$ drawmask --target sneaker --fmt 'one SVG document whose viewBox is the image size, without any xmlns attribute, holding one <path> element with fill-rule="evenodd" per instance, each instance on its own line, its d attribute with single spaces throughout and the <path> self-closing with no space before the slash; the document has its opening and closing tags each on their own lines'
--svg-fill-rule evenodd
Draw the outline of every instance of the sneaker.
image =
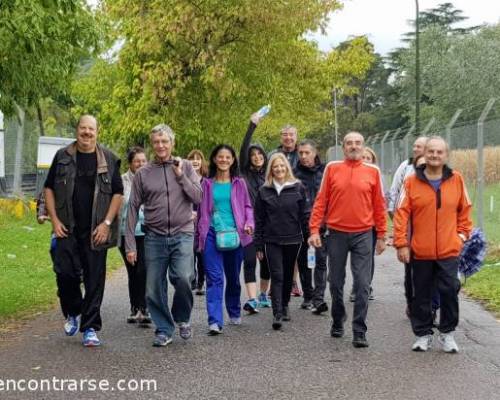
<svg viewBox="0 0 500 400">
<path fill-rule="evenodd" d="M 241 325 L 242 319 L 241 321 L 241 317 L 234 317 L 229 319 L 229 325 L 233 325 L 237 326 Z"/>
<path fill-rule="evenodd" d="M 205 292 L 203 288 L 203 285 L 202 287 L 198 287 L 195 292 L 195 295 L 201 296 L 205 294 Z"/>
<path fill-rule="evenodd" d="M 307 310 L 311 310 L 313 307 L 312 302 L 307 300 L 304 300 L 301 305 L 301 309 Z"/>
<path fill-rule="evenodd" d="M 289 314 L 289 310 L 288 306 L 284 306 L 282 312 L 282 321 L 288 322 L 291 321 L 291 318 Z"/>
<path fill-rule="evenodd" d="M 292 285 L 291 295 L 294 297 L 301 297 L 303 295 L 301 290 L 300 289 L 297 284 L 298 283 L 294 281 Z"/>
<path fill-rule="evenodd" d="M 353 291 L 351 291 L 351 293 L 349 297 L 349 301 L 351 302 L 355 302 L 356 298 L 356 297 Z"/>
<path fill-rule="evenodd" d="M 364 348 L 369 347 L 369 344 L 366 338 L 366 337 L 365 333 L 359 332 L 355 332 L 353 335 L 353 339 L 352 343 L 355 348 Z"/>
<path fill-rule="evenodd" d="M 454 337 L 452 333 L 441 333 L 438 338 L 438 340 L 442 347 L 444 352 L 449 353 L 458 353 L 459 349 L 458 346 L 455 341 Z"/>
<path fill-rule="evenodd" d="M 259 296 L 258 301 L 258 307 L 263 308 L 270 308 L 271 306 L 271 302 L 266 293 L 262 292 Z"/>
<path fill-rule="evenodd" d="M 259 312 L 257 308 L 258 306 L 256 299 L 250 299 L 244 304 L 243 309 L 246 311 L 250 314 L 255 314 Z"/>
<path fill-rule="evenodd" d="M 344 333 L 344 324 L 347 319 L 347 315 L 345 315 L 340 323 L 335 323 L 337 322 L 333 321 L 331 327 L 330 334 L 332 337 L 339 338 L 343 337 Z"/>
<path fill-rule="evenodd" d="M 83 334 L 83 346 L 88 347 L 96 347 L 101 345 L 101 343 L 97 336 L 95 330 L 92 328 L 88 328 Z"/>
<path fill-rule="evenodd" d="M 192 329 L 190 324 L 188 323 L 180 323 L 179 326 L 179 334 L 182 339 L 187 340 L 191 338 L 192 336 Z"/>
<path fill-rule="evenodd" d="M 138 322 L 139 310 L 135 308 L 132 308 L 131 313 L 127 318 L 127 323 L 134 323 Z"/>
<path fill-rule="evenodd" d="M 417 337 L 416 341 L 415 342 L 412 347 L 412 350 L 418 352 L 425 352 L 431 347 L 433 338 L 432 335 L 425 335 L 423 336 Z"/>
<path fill-rule="evenodd" d="M 272 328 L 275 330 L 280 330 L 282 326 L 282 316 L 278 314 L 279 315 L 275 315 L 273 319 Z"/>
<path fill-rule="evenodd" d="M 147 326 L 152 322 L 151 320 L 151 316 L 147 310 L 143 308 L 144 309 L 140 309 L 137 314 L 137 322 L 143 326 Z"/>
<path fill-rule="evenodd" d="M 324 312 L 328 311 L 328 306 L 326 302 L 323 302 L 321 303 L 315 307 L 312 308 L 312 313 L 316 315 L 320 315 Z"/>
<path fill-rule="evenodd" d="M 80 325 L 80 316 L 68 316 L 68 317 L 64 325 L 64 331 L 67 336 L 73 336 L 79 331 Z"/>
<path fill-rule="evenodd" d="M 214 323 L 209 325 L 209 330 L 208 334 L 212 336 L 214 336 L 222 334 L 222 329 L 218 324 Z"/>
<path fill-rule="evenodd" d="M 152 346 L 155 347 L 164 347 L 171 343 L 172 343 L 172 338 L 167 335 L 164 333 L 157 333 L 154 338 Z"/>
</svg>

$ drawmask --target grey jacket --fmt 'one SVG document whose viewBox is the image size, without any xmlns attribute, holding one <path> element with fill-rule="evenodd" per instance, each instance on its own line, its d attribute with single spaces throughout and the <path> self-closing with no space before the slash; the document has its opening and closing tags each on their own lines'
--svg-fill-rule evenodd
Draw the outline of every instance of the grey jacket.
<svg viewBox="0 0 500 400">
<path fill-rule="evenodd" d="M 194 233 L 194 224 L 192 212 L 194 204 L 200 204 L 202 196 L 202 191 L 198 176 L 189 161 L 183 160 L 183 173 L 180 177 L 176 176 L 173 170 L 171 161 L 163 162 L 153 161 L 137 171 L 133 180 L 129 203 L 125 236 L 125 247 L 127 252 L 136 252 L 135 235 L 135 230 L 139 208 L 144 204 L 144 222 L 146 233 L 150 231 L 160 235 L 171 236 L 180 232 L 189 233 Z"/>
</svg>

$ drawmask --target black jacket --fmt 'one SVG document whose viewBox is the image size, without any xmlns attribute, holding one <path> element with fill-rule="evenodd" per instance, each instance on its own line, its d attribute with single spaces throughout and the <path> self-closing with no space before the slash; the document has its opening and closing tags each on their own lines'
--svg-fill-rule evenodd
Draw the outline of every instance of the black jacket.
<svg viewBox="0 0 500 400">
<path fill-rule="evenodd" d="M 297 182 L 282 189 L 279 196 L 274 186 L 263 185 L 260 189 L 256 201 L 254 212 L 256 228 L 255 232 L 254 241 L 258 250 L 262 251 L 265 243 L 284 244 L 294 244 L 301 243 L 309 236 L 308 224 L 311 208 L 305 188 L 301 182 Z"/>
<path fill-rule="evenodd" d="M 252 203 L 254 206 L 258 191 L 265 181 L 265 173 L 267 165 L 267 155 L 263 147 L 258 144 L 251 144 L 252 136 L 257 126 L 252 122 L 250 123 L 241 146 L 239 159 L 241 174 L 245 179 Z M 264 158 L 264 165 L 258 170 L 257 170 L 251 166 L 250 157 L 251 151 L 254 149 L 260 150 Z"/>
<path fill-rule="evenodd" d="M 320 187 L 325 167 L 321 162 L 317 155 L 314 167 L 308 167 L 304 166 L 299 162 L 297 166 L 294 170 L 294 176 L 298 179 L 303 183 L 306 188 L 311 204 L 314 204 L 315 199 Z"/>
<path fill-rule="evenodd" d="M 75 221 L 73 209 L 73 196 L 76 173 L 77 173 L 76 156 L 76 142 L 75 142 L 57 151 L 54 161 L 56 164 L 56 173 L 54 187 L 55 207 L 57 216 L 68 229 L 70 233 L 75 229 Z M 115 170 L 120 168 L 120 160 L 109 150 L 98 144 L 96 145 L 97 164 L 97 170 L 91 224 L 91 232 L 93 232 L 98 225 L 104 221 L 113 197 L 111 180 Z M 119 222 L 119 218 L 117 216 L 112 222 L 110 229 L 110 233 L 107 241 L 96 247 L 91 239 L 91 245 L 94 250 L 106 249 L 111 247 L 116 246 L 118 238 Z"/>
</svg>

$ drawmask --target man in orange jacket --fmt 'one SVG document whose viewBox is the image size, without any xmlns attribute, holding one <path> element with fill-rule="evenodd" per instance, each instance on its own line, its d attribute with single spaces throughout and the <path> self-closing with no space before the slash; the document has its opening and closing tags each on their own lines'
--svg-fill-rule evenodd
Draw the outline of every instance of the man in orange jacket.
<svg viewBox="0 0 500 400">
<path fill-rule="evenodd" d="M 372 230 L 374 225 L 377 233 L 376 254 L 381 254 L 385 248 L 386 219 L 385 204 L 380 171 L 375 165 L 362 162 L 364 139 L 359 132 L 350 132 L 343 139 L 344 161 L 332 161 L 326 166 L 320 188 L 316 198 L 310 220 L 310 233 L 309 244 L 317 247 L 321 247 L 320 228 L 324 223 L 328 228 L 327 248 L 330 269 L 329 280 L 332 299 L 332 318 L 331 337 L 342 337 L 344 333 L 344 325 L 346 314 L 343 297 L 343 291 L 345 280 L 347 256 L 350 252 L 355 298 L 352 326 L 354 347 L 368 347 L 366 319 L 370 286 L 373 243 Z"/>
<path fill-rule="evenodd" d="M 412 348 L 415 351 L 427 351 L 432 344 L 433 324 L 431 305 L 432 292 L 436 279 L 441 301 L 441 308 L 439 328 L 439 339 L 445 352 L 452 353 L 458 352 L 458 347 L 452 334 L 458 324 L 459 309 L 458 294 L 460 284 L 458 278 L 458 259 L 463 243 L 469 236 L 472 230 L 471 205 L 463 179 L 459 173 L 446 166 L 449 151 L 447 143 L 440 137 L 430 137 L 426 143 L 424 151 L 425 164 L 416 169 L 416 174 L 406 180 L 398 202 L 394 218 L 394 244 L 398 252 L 398 258 L 401 262 L 410 263 L 414 295 L 411 305 L 411 321 L 416 340 Z M 408 229 L 411 224 L 411 241 L 408 237 Z"/>
</svg>

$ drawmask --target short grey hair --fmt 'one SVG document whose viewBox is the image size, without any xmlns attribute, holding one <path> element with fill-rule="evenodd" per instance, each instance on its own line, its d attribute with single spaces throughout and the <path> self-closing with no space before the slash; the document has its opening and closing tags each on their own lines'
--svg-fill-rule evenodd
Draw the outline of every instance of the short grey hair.
<svg viewBox="0 0 500 400">
<path fill-rule="evenodd" d="M 151 137 L 155 135 L 167 135 L 172 143 L 175 141 L 175 134 L 171 127 L 169 125 L 165 124 L 159 124 L 155 126 L 154 126 L 151 131 Z"/>
<path fill-rule="evenodd" d="M 281 128 L 280 133 L 282 133 L 289 130 L 294 130 L 296 135 L 298 134 L 298 130 L 296 126 L 288 124 L 287 124 Z"/>
<path fill-rule="evenodd" d="M 443 137 L 436 135 L 433 136 L 427 137 L 424 148 L 427 148 L 429 142 L 434 140 L 436 141 L 440 141 L 445 144 L 445 149 L 448 154 L 450 151 L 449 144 Z"/>
</svg>

